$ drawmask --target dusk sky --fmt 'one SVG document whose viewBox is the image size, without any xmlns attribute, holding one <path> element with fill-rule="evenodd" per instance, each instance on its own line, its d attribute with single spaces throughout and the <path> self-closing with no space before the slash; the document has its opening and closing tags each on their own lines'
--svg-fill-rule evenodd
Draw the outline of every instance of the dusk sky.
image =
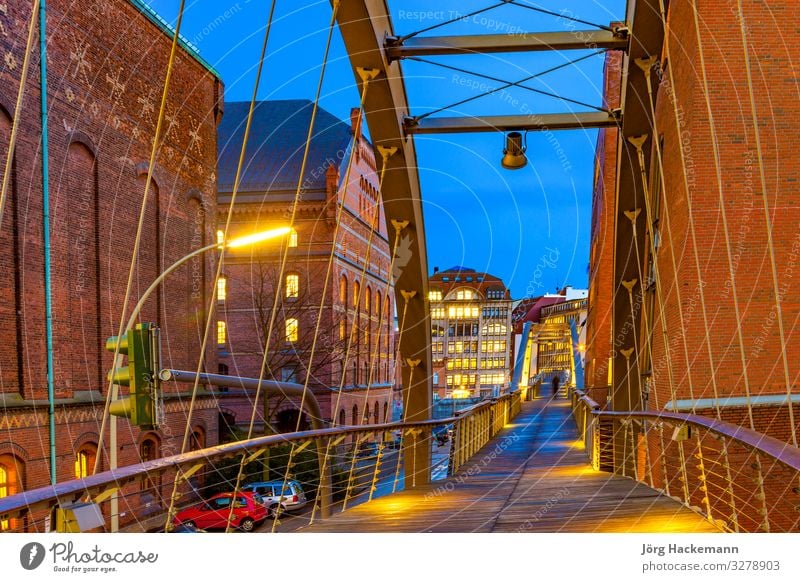
<svg viewBox="0 0 800 582">
<path fill-rule="evenodd" d="M 586 287 L 596 130 L 530 133 L 527 137 L 529 165 L 513 173 L 500 167 L 504 138 L 501 133 L 419 136 L 415 137 L 424 205 L 429 269 L 463 265 L 501 277 L 511 289 L 514 299 L 551 292 L 563 284 Z M 219 71 L 225 84 L 227 100 L 249 100 L 271 0 L 225 0 L 217 2 L 187 0 L 181 34 L 199 48 L 201 55 Z M 278 0 L 259 99 L 314 99 L 332 9 L 329 0 Z M 528 86 L 600 107 L 603 57 L 588 49 L 569 52 L 433 57 L 429 60 L 514 82 L 538 72 L 584 57 L 589 58 L 528 82 Z M 416 116 L 499 86 L 497 82 L 424 63 L 406 61 L 403 65 L 411 111 Z M 441 35 L 583 30 L 591 27 L 514 5 L 506 5 L 426 33 Z M 588 111 L 592 109 L 514 87 L 436 115 L 540 113 Z M 493 4 L 492 0 L 467 0 L 433 3 L 423 0 L 390 0 L 395 28 L 400 34 L 413 32 Z M 345 121 L 359 98 L 344 45 L 336 29 L 320 105 Z M 523 2 L 601 25 L 625 18 L 623 0 L 561 0 L 557 2 Z M 174 24 L 179 0 L 149 0 L 149 4 L 163 17 Z"/>
</svg>

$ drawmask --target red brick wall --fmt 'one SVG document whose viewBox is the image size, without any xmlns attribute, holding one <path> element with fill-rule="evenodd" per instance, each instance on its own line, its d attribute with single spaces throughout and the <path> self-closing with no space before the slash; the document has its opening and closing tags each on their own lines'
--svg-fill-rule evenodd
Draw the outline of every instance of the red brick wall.
<svg viewBox="0 0 800 582">
<path fill-rule="evenodd" d="M 56 430 L 59 480 L 72 477 L 73 444 L 84 434 L 98 434 L 101 408 L 72 400 L 90 394 L 104 401 L 111 354 L 104 351 L 105 338 L 117 333 L 147 169 L 171 40 L 127 1 L 90 0 L 77 9 L 66 0 L 48 2 L 48 77 L 54 355 L 56 396 L 64 401 L 57 407 Z M 33 54 L 20 121 L 10 199 L 2 218 L 0 259 L 4 275 L 0 297 L 0 323 L 5 333 L 0 352 L 0 394 L 9 399 L 38 400 L 37 409 L 0 407 L 0 453 L 12 450 L 25 461 L 25 487 L 30 488 L 47 484 L 48 440 L 46 410 L 40 403 L 47 397 L 43 259 L 38 54 Z M 165 142 L 156 163 L 129 308 L 161 270 L 214 236 L 217 99 L 221 92 L 219 80 L 180 48 L 175 64 L 166 109 Z M 143 312 L 143 320 L 157 321 L 162 329 L 165 366 L 196 369 L 204 315 L 203 297 L 214 260 L 210 254 L 199 264 L 189 265 L 172 274 Z M 13 0 L 0 13 L 0 48 L 5 64 L 0 73 L 0 159 L 5 160 L 22 64 L 31 3 Z M 138 461 L 136 447 L 141 431 L 120 420 L 121 464 Z M 180 441 L 185 421 L 178 412 L 170 412 L 161 436 L 166 444 Z M 216 412 L 198 414 L 207 427 L 208 443 L 216 443 Z M 186 388 L 168 384 L 167 392 Z"/>
<path fill-rule="evenodd" d="M 785 349 L 780 343 L 769 253 L 769 245 L 756 144 L 743 55 L 743 43 L 734 3 L 707 0 L 698 3 L 709 98 L 715 126 L 713 135 L 707 109 L 692 6 L 677 2 L 670 5 L 671 78 L 667 75 L 659 88 L 657 122 L 664 141 L 664 196 L 661 215 L 662 245 L 658 253 L 667 328 L 672 339 L 669 359 L 660 333 L 654 333 L 653 354 L 656 390 L 654 405 L 660 407 L 671 398 L 664 361 L 672 360 L 678 398 L 713 397 L 715 388 L 720 396 L 746 394 L 746 379 L 752 394 L 786 393 L 782 356 L 784 349 L 789 362 L 791 386 L 796 390 L 797 361 L 800 354 L 794 324 L 800 314 L 794 282 L 800 245 L 796 227 L 800 218 L 797 175 L 800 152 L 795 146 L 800 130 L 793 121 L 798 110 L 797 87 L 793 77 L 761 74 L 776 61 L 792 64 L 800 54 L 800 48 L 774 33 L 776 21 L 790 22 L 800 17 L 800 4 L 783 0 L 768 5 L 751 0 L 743 2 L 753 74 L 753 85 L 766 183 L 766 199 L 773 214 L 770 220 L 786 339 Z M 691 236 L 687 197 L 691 200 L 696 237 Z M 728 236 L 727 246 L 719 190 L 725 201 Z M 694 253 L 699 257 L 702 285 L 698 279 Z M 687 372 L 683 341 L 689 355 L 691 372 Z M 702 317 L 701 291 L 706 305 L 706 320 Z M 711 356 L 706 342 L 706 325 L 711 345 Z M 714 141 L 717 147 L 719 166 L 715 164 Z M 684 329 L 681 335 L 680 312 L 683 316 Z M 656 309 L 656 326 L 662 325 Z M 674 270 L 670 253 L 676 255 Z M 742 366 L 741 348 L 747 368 Z"/>
<path fill-rule="evenodd" d="M 612 308 L 614 289 L 613 277 L 615 200 L 618 130 L 614 128 L 600 129 L 598 134 L 592 216 L 592 227 L 590 255 L 589 293 L 586 340 L 585 385 L 589 387 L 608 386 L 608 364 L 613 350 L 611 340 Z M 606 58 L 604 78 L 604 90 L 606 105 L 611 109 L 619 107 L 622 57 L 621 52 L 608 52 Z"/>
</svg>

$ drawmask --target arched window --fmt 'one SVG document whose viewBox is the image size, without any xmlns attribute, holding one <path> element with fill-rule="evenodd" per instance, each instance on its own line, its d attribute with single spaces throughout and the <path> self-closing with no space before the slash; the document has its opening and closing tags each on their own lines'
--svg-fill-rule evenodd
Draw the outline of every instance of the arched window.
<svg viewBox="0 0 800 582">
<path fill-rule="evenodd" d="M 22 481 L 23 466 L 21 461 L 16 457 L 10 454 L 0 455 L 0 498 L 10 496 L 20 492 L 22 489 L 21 485 Z M 16 519 L 0 520 L 0 531 L 4 531 L 16 528 L 18 524 Z"/>
<path fill-rule="evenodd" d="M 380 315 L 381 305 L 382 305 L 381 300 L 382 297 L 380 291 L 376 290 L 375 303 L 374 307 L 375 315 L 376 317 Z"/>
<path fill-rule="evenodd" d="M 378 424 L 379 422 L 380 424 L 379 414 L 380 410 L 379 407 L 379 403 L 376 401 L 374 404 L 374 423 Z"/>
<path fill-rule="evenodd" d="M 339 414 L 339 426 L 344 426 L 346 423 L 346 414 L 344 409 L 340 409 Z"/>
<path fill-rule="evenodd" d="M 299 296 L 299 275 L 295 273 L 291 273 L 286 276 L 285 291 L 285 297 L 289 299 L 297 299 Z"/>
<path fill-rule="evenodd" d="M 346 337 L 346 322 L 345 317 L 342 317 L 339 322 L 339 337 L 340 341 L 344 341 Z"/>
<path fill-rule="evenodd" d="M 359 306 L 360 285 L 358 281 L 355 281 L 353 285 L 353 305 L 356 310 L 358 310 Z"/>
<path fill-rule="evenodd" d="M 347 277 L 343 274 L 340 279 L 339 298 L 340 303 L 346 307 L 347 303 Z"/>
<path fill-rule="evenodd" d="M 367 286 L 365 294 L 365 312 L 369 317 L 371 310 L 371 292 L 372 294 L 371 287 Z"/>
<path fill-rule="evenodd" d="M 384 402 L 383 407 L 383 418 L 385 423 L 389 422 L 388 411 L 388 402 Z"/>
<path fill-rule="evenodd" d="M 84 478 L 92 474 L 97 454 L 97 445 L 93 443 L 85 443 L 77 450 L 74 465 L 74 475 L 76 479 Z"/>
<path fill-rule="evenodd" d="M 356 425 L 360 424 L 358 414 L 358 408 L 357 404 L 354 404 L 352 410 L 352 425 Z"/>
<path fill-rule="evenodd" d="M 226 322 L 222 321 L 217 321 L 217 345 L 220 346 L 225 345 L 227 341 L 227 333 Z"/>
<path fill-rule="evenodd" d="M 287 243 L 288 247 L 294 248 L 298 246 L 298 233 L 293 227 L 288 234 Z"/>
</svg>

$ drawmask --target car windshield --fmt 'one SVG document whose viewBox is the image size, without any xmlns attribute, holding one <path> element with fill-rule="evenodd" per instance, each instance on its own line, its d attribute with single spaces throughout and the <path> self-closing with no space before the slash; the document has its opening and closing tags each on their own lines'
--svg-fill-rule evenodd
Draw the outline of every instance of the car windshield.
<svg viewBox="0 0 800 582">
<path fill-rule="evenodd" d="M 265 502 L 262 496 L 258 494 L 254 494 L 253 497 L 256 503 L 262 504 Z"/>
<path fill-rule="evenodd" d="M 230 497 L 221 497 L 215 499 L 211 501 L 210 505 L 215 509 L 220 509 L 229 507 L 231 499 Z"/>
</svg>

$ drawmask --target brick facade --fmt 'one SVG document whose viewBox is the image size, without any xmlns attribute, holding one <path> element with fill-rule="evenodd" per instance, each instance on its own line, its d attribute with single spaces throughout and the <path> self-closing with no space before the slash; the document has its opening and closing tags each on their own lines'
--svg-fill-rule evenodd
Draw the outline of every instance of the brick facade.
<svg viewBox="0 0 800 582">
<path fill-rule="evenodd" d="M 170 36 L 134 4 L 119 0 L 89 0 L 77 8 L 63 0 L 48 2 L 48 70 L 51 260 L 58 481 L 73 478 L 76 449 L 89 441 L 96 446 L 112 355 L 104 350 L 105 338 L 117 332 L 171 42 Z M 49 482 L 45 329 L 42 175 L 40 135 L 38 46 L 35 42 L 22 111 L 8 199 L 0 226 L 0 288 L 0 327 L 5 331 L 0 357 L 0 458 L 17 465 L 15 489 L 41 487 Z M 177 53 L 166 110 L 163 147 L 156 161 L 130 306 L 164 268 L 194 249 L 214 239 L 216 127 L 221 111 L 218 101 L 223 89 L 218 78 L 183 47 Z M 161 326 L 165 367 L 196 369 L 214 259 L 210 254 L 173 273 L 143 311 L 142 321 L 155 321 Z M 31 5 L 17 0 L 2 4 L 0 46 L 4 64 L 0 76 L 0 158 L 6 159 Z M 167 385 L 166 425 L 152 435 L 158 455 L 179 451 L 186 421 L 185 412 L 173 397 L 186 387 Z M 120 420 L 120 465 L 140 461 L 141 431 Z M 217 410 L 202 401 L 193 422 L 209 445 L 217 442 Z"/>
<path fill-rule="evenodd" d="M 613 281 L 615 197 L 618 129 L 614 128 L 602 128 L 598 133 L 595 167 L 591 231 L 589 285 L 589 296 L 586 329 L 586 362 L 584 383 L 587 388 L 600 388 L 608 386 L 610 375 L 609 364 L 612 360 L 612 308 L 614 288 Z M 606 108 L 613 109 L 620 107 L 620 85 L 622 78 L 622 52 L 607 52 L 604 73 L 604 91 Z"/>
<path fill-rule="evenodd" d="M 300 202 L 291 215 L 311 109 L 310 101 L 261 102 L 256 111 L 251 139 L 259 151 L 248 161 L 233 210 L 228 238 L 251 232 L 292 224 L 295 235 L 245 249 L 229 251 L 224 263 L 224 300 L 219 301 L 219 320 L 225 325 L 224 337 L 218 337 L 220 372 L 258 378 L 264 365 L 263 378 L 307 383 L 318 399 L 325 422 L 355 424 L 390 421 L 395 383 L 394 290 L 390 282 L 390 253 L 372 146 L 362 135 L 353 144 L 354 117 L 349 125 L 319 109 Z M 220 127 L 220 161 L 219 224 L 223 229 L 232 197 L 232 179 L 241 142 L 231 137 L 246 117 L 246 106 L 235 103 L 226 105 L 230 118 Z M 290 412 L 297 405 L 290 400 L 275 399 L 270 404 L 271 424 L 282 430 L 295 431 L 296 419 Z M 248 424 L 253 411 L 250 397 L 226 396 L 222 405 L 234 412 L 236 424 Z M 296 319 L 297 338 L 287 340 L 287 324 Z M 263 422 L 263 403 L 256 409 L 257 421 Z M 346 185 L 347 167 L 353 150 L 355 155 Z M 265 359 L 263 350 L 265 336 L 270 338 Z M 283 253 L 288 252 L 285 268 L 281 269 Z"/>
</svg>

